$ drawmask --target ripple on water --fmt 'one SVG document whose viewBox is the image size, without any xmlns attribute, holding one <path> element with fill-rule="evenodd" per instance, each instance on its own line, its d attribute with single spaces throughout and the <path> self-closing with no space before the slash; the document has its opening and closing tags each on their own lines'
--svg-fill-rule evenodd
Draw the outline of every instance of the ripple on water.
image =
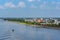
<svg viewBox="0 0 60 40">
<path fill-rule="evenodd" d="M 34 28 L 35 27 L 29 26 L 29 25 L 27 26 L 27 25 L 23 25 L 23 24 L 16 24 L 16 23 L 7 22 L 5 23 L 5 22 L 4 23 L 0 23 L 0 26 L 2 26 L 2 27 L 0 27 L 0 31 L 2 31 L 2 33 L 0 32 L 0 40 L 60 40 L 60 30 L 55 30 L 55 29 L 46 29 L 46 28 Z M 15 29 L 15 31 L 13 32 L 10 30 Z M 3 29 L 3 30 L 2 30 Z"/>
</svg>

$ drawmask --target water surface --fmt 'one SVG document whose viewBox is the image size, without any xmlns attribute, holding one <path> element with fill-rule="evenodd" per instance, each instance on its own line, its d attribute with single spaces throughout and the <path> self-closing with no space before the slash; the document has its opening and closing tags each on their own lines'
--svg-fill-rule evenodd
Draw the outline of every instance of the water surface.
<svg viewBox="0 0 60 40">
<path fill-rule="evenodd" d="M 53 29 L 41 28 L 34 28 L 34 27 L 30 25 L 20 24 L 12 22 L 4 21 L 2 21 L 4 22 L 0 21 L 0 40 L 60 40 L 60 30 Z M 14 29 L 14 32 L 12 32 L 12 29 Z"/>
</svg>

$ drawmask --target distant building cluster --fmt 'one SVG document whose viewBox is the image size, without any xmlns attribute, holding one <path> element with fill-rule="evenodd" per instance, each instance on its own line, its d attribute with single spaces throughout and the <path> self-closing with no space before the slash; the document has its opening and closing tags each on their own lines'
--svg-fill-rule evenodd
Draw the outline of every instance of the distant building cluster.
<svg viewBox="0 0 60 40">
<path fill-rule="evenodd" d="M 44 24 L 54 24 L 59 25 L 60 23 L 60 18 L 28 18 L 30 19 L 25 19 L 25 21 L 30 22 L 34 22 Z"/>
</svg>

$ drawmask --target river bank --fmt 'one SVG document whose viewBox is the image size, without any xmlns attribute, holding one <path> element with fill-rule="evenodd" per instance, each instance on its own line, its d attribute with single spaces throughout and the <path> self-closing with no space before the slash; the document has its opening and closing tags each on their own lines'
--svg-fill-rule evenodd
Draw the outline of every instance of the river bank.
<svg viewBox="0 0 60 40">
<path fill-rule="evenodd" d="M 48 25 L 40 25 L 28 23 L 22 22 L 12 21 L 8 21 L 11 22 L 12 22 L 20 24 L 29 25 L 33 27 L 39 28 L 43 28 L 52 29 L 59 29 L 60 31 L 60 26 L 56 26 Z"/>
</svg>

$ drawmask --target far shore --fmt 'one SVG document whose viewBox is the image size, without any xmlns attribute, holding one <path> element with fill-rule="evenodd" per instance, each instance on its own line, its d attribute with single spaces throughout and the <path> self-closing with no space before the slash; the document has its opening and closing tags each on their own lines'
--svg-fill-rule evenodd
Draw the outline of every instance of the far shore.
<svg viewBox="0 0 60 40">
<path fill-rule="evenodd" d="M 40 25 L 30 24 L 22 22 L 12 21 L 9 22 L 14 22 L 20 24 L 31 25 L 33 27 L 39 28 L 43 28 L 54 29 L 60 29 L 60 27 L 56 27 L 48 26 Z"/>
</svg>

